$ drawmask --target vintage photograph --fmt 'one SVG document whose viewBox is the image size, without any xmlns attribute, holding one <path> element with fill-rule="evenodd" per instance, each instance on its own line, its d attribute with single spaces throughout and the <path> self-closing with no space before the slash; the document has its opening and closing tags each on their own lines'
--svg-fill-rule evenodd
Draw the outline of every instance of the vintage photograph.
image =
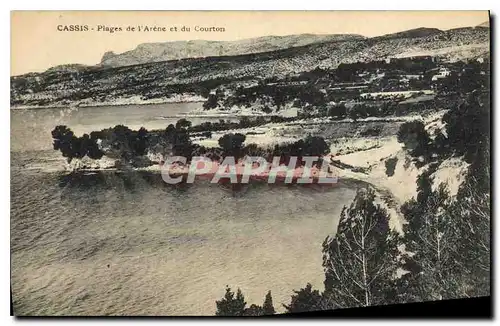
<svg viewBox="0 0 500 326">
<path fill-rule="evenodd" d="M 490 13 L 486 11 L 11 11 L 10 140 L 10 285 L 14 316 L 266 316 L 370 307 L 490 296 L 491 243 Z"/>
</svg>

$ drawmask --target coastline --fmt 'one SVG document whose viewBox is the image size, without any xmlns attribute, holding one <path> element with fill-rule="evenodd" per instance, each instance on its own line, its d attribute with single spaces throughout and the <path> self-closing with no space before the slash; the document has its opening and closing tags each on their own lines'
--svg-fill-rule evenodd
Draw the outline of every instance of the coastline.
<svg viewBox="0 0 500 326">
<path fill-rule="evenodd" d="M 11 110 L 25 110 L 48 109 L 77 108 L 86 108 L 110 106 L 120 106 L 143 105 L 177 104 L 188 103 L 202 103 L 207 100 L 201 97 L 189 96 L 179 96 L 177 97 L 165 98 L 145 100 L 135 97 L 121 99 L 117 99 L 113 101 L 101 102 L 91 102 L 87 103 L 75 102 L 64 104 L 36 105 L 11 105 Z"/>
<path fill-rule="evenodd" d="M 10 109 L 13 110 L 27 110 L 50 109 L 63 109 L 72 108 L 76 109 L 81 108 L 90 108 L 112 106 L 130 106 L 145 105 L 143 106 L 151 105 L 172 104 L 195 103 L 203 103 L 202 101 L 194 100 L 192 101 L 168 101 L 160 102 L 132 103 L 128 103 L 124 104 L 120 103 L 111 103 L 105 102 L 80 105 L 76 105 L 70 104 L 62 105 L 30 106 L 28 105 L 24 106 L 11 106 Z"/>
<path fill-rule="evenodd" d="M 314 180 L 310 183 L 303 183 L 297 182 L 298 177 L 295 171 L 291 182 L 285 183 L 285 177 L 278 173 L 276 180 L 272 185 L 279 186 L 308 186 L 334 188 L 344 185 L 351 187 L 372 187 L 375 191 L 377 195 L 377 203 L 386 209 L 391 216 L 390 223 L 391 227 L 400 232 L 404 223 L 404 219 L 398 207 L 407 200 L 416 189 L 410 189 L 410 196 L 407 193 L 395 192 L 394 189 L 400 189 L 409 183 L 415 186 L 415 181 L 418 174 L 413 173 L 418 170 L 413 171 L 408 180 L 408 177 L 402 179 L 403 176 L 408 174 L 408 171 L 403 171 L 402 175 L 396 175 L 392 182 L 385 176 L 385 172 L 377 169 L 371 169 L 367 173 L 359 172 L 354 172 L 349 168 L 343 168 L 330 164 L 334 174 L 328 177 L 336 177 L 336 182 L 326 183 L 318 183 L 313 171 L 311 178 Z M 164 173 L 160 164 L 156 164 L 146 167 L 123 169 L 119 169 L 115 167 L 85 168 L 81 168 L 71 171 L 65 171 L 68 176 L 74 173 L 90 174 L 105 173 L 150 173 L 159 177 Z M 238 182 L 232 185 L 239 187 L 253 183 L 266 183 L 268 175 L 250 175 L 248 182 L 241 182 L 241 175 L 236 174 Z M 178 184 L 186 184 L 187 173 L 186 169 L 177 169 L 173 168 L 169 173 L 172 178 L 182 177 L 184 180 Z M 206 173 L 204 174 L 196 175 L 193 185 L 198 181 L 210 181 L 213 177 L 213 173 Z M 216 183 L 231 185 L 231 182 L 226 178 L 222 178 Z M 362 150 L 354 154 L 365 152 Z M 381 164 L 383 167 L 383 160 Z"/>
<path fill-rule="evenodd" d="M 406 157 L 404 149 L 394 136 L 381 135 L 373 137 L 360 134 L 366 124 L 377 122 L 401 122 L 418 119 L 423 119 L 430 127 L 437 128 L 436 120 L 442 115 L 442 111 L 425 117 L 420 115 L 380 117 L 370 117 L 354 121 L 348 118 L 337 120 L 330 117 L 320 117 L 299 119 L 285 123 L 269 123 L 264 126 L 247 128 L 252 133 L 247 140 L 251 143 L 271 145 L 277 142 L 298 139 L 309 128 L 311 132 L 327 132 L 321 126 L 334 125 L 351 125 L 358 126 L 346 135 L 344 129 L 336 129 L 329 135 L 329 139 L 334 141 L 330 146 L 330 155 L 334 160 L 329 166 L 335 171 L 338 178 L 343 181 L 359 183 L 373 187 L 381 199 L 381 203 L 390 211 L 397 229 L 402 225 L 403 220 L 398 208 L 403 203 L 416 195 L 416 181 L 418 176 L 422 171 L 412 165 L 405 166 Z M 103 166 L 100 162 L 92 168 L 93 163 L 87 166 L 84 162 L 79 168 L 70 170 L 79 171 L 83 173 L 98 173 L 106 171 L 119 173 L 124 172 L 146 172 L 161 173 L 161 165 L 155 164 L 147 167 L 124 169 L 118 169 L 112 166 Z M 220 113 L 220 110 L 205 110 L 195 109 L 186 114 L 178 114 L 177 119 L 195 117 L 202 112 L 204 117 L 209 117 L 216 113 Z M 397 158 L 397 166 L 393 175 L 387 174 L 386 160 Z M 219 133 L 238 132 L 244 132 L 240 130 L 224 130 L 213 135 L 211 139 L 215 146 Z M 237 110 L 232 108 L 233 117 L 239 117 Z M 194 141 L 205 146 L 210 147 L 205 141 Z M 149 103 L 144 105 L 153 105 L 157 103 Z M 115 106 L 123 105 L 115 102 Z M 185 101 L 177 103 L 190 103 Z M 339 138 L 340 133 L 344 136 Z M 318 130 L 316 125 L 320 126 Z"/>
</svg>

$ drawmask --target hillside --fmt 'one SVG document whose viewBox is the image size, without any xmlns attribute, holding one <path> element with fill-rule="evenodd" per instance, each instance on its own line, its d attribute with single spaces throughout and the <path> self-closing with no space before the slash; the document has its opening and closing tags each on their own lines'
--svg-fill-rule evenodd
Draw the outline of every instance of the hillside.
<svg viewBox="0 0 500 326">
<path fill-rule="evenodd" d="M 488 28 L 490 27 L 490 25 L 489 21 L 486 21 L 478 25 L 477 26 L 477 27 L 481 27 Z"/>
<path fill-rule="evenodd" d="M 105 53 L 99 65 L 107 67 L 116 67 L 189 58 L 199 58 L 217 56 L 233 56 L 238 55 L 273 51 L 323 42 L 353 40 L 363 39 L 363 36 L 349 34 L 327 35 L 301 34 L 299 35 L 277 36 L 267 36 L 256 38 L 233 41 L 209 41 L 203 40 L 181 41 L 157 43 L 147 43 L 138 45 L 135 49 L 121 54 L 115 54 L 112 52 Z"/>
<path fill-rule="evenodd" d="M 384 39 L 399 38 L 414 38 L 430 36 L 439 34 L 444 33 L 444 32 L 436 28 L 429 28 L 421 27 L 419 28 L 413 29 L 405 31 L 389 34 L 384 35 L 376 38 Z"/>
<path fill-rule="evenodd" d="M 46 72 L 77 72 L 82 71 L 86 69 L 90 68 L 90 66 L 79 64 L 66 64 L 64 65 L 60 65 L 52 67 L 46 70 Z"/>
<path fill-rule="evenodd" d="M 32 106 L 84 104 L 96 105 L 125 98 L 138 97 L 142 100 L 167 100 L 179 94 L 201 95 L 221 84 L 238 80 L 255 80 L 273 76 L 283 77 L 318 68 L 334 69 L 341 63 L 380 60 L 390 57 L 430 54 L 438 56 L 446 60 L 461 60 L 484 56 L 489 57 L 489 28 L 471 27 L 432 33 L 424 32 L 425 36 L 413 37 L 423 32 L 398 33 L 394 35 L 367 39 L 338 40 L 311 44 L 274 51 L 233 56 L 221 56 L 202 58 L 191 58 L 112 68 L 100 67 L 89 67 L 80 71 L 66 70 L 50 71 L 11 77 L 11 106 Z"/>
</svg>

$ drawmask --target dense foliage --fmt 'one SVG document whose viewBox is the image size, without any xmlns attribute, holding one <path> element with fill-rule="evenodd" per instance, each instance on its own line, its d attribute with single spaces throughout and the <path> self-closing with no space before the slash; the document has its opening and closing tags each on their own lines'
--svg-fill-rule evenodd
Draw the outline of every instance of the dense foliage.
<svg viewBox="0 0 500 326">
<path fill-rule="evenodd" d="M 73 132 L 68 127 L 60 125 L 55 127 L 55 128 L 51 133 L 54 140 L 53 145 L 54 150 L 60 150 L 64 158 L 65 156 L 70 163 L 75 158 L 80 159 L 86 156 L 92 159 L 99 159 L 105 154 L 98 148 L 96 136 L 94 135 L 89 136 L 87 133 L 80 137 L 76 137 Z"/>
<path fill-rule="evenodd" d="M 377 305 L 389 303 L 392 299 L 390 290 L 398 267 L 398 246 L 399 236 L 389 228 L 389 216 L 386 210 L 375 204 L 375 192 L 371 189 L 359 191 L 349 208 L 343 208 L 335 237 L 327 237 L 323 245 L 323 266 L 325 270 L 325 290 L 324 294 L 333 307 L 346 308 L 351 307 Z"/>
<path fill-rule="evenodd" d="M 258 156 L 266 159 L 271 163 L 274 157 L 280 157 L 280 164 L 289 164 L 291 156 L 297 157 L 297 166 L 306 163 L 302 160 L 302 156 L 314 156 L 318 157 L 317 167 L 322 165 L 321 157 L 329 152 L 329 145 L 322 137 L 309 135 L 294 142 L 278 144 L 273 147 L 262 147 L 252 143 L 245 145 L 246 135 L 239 133 L 226 133 L 218 139 L 218 147 L 207 148 L 193 143 L 191 137 L 212 137 L 211 131 L 201 131 L 200 125 L 192 126 L 191 122 L 185 119 L 179 119 L 175 125 L 169 124 L 166 129 L 149 131 L 142 127 L 136 131 L 122 125 L 91 132 L 89 137 L 86 133 L 79 139 L 67 126 L 56 126 L 52 133 L 54 141 L 54 149 L 60 151 L 70 162 L 74 159 L 81 159 L 86 156 L 91 159 L 99 159 L 105 156 L 115 159 L 120 160 L 122 164 L 138 167 L 145 164 L 152 165 L 171 156 L 182 156 L 187 158 L 188 163 L 193 156 L 205 156 L 214 161 L 221 161 L 227 156 L 232 156 L 237 160 L 247 156 Z M 230 122 L 221 121 L 214 124 L 205 124 L 204 127 L 214 127 L 225 128 L 234 124 Z M 237 125 L 244 126 L 254 123 L 243 118 Z M 157 157 L 157 162 L 151 160 L 147 157 Z"/>
<path fill-rule="evenodd" d="M 406 222 L 400 235 L 390 229 L 388 211 L 376 204 L 374 190 L 360 190 L 349 208 L 344 207 L 334 236 L 327 237 L 323 245 L 325 280 L 325 290 L 321 292 L 312 288 L 311 284 L 293 293 L 290 304 L 284 306 L 287 312 L 300 312 L 350 307 L 437 300 L 490 295 L 491 251 L 491 196 L 490 131 L 489 127 L 490 111 L 489 94 L 477 89 L 469 93 L 462 93 L 457 101 L 449 103 L 448 110 L 442 119 L 443 129 L 439 130 L 431 137 L 421 121 L 403 123 L 398 133 L 398 141 L 402 142 L 409 156 L 420 159 L 421 165 L 427 165 L 417 178 L 417 196 L 403 204 L 400 208 Z M 445 184 L 436 184 L 434 174 L 442 162 L 456 156 L 470 164 L 456 195 L 451 195 Z M 389 177 L 394 171 L 391 163 L 386 165 Z"/>
<path fill-rule="evenodd" d="M 229 287 L 226 287 L 226 291 L 224 297 L 220 300 L 216 301 L 216 316 L 260 316 L 271 315 L 275 314 L 275 310 L 273 305 L 271 293 L 270 291 L 266 294 L 263 305 L 261 306 L 254 304 L 250 305 L 248 308 L 246 307 L 247 303 L 245 300 L 244 296 L 239 288 L 238 289 L 235 298 L 234 294 Z"/>
</svg>

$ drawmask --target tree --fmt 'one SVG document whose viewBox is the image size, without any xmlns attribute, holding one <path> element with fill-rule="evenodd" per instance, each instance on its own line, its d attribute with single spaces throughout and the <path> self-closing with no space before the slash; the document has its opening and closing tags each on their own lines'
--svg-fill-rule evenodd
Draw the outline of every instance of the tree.
<svg viewBox="0 0 500 326">
<path fill-rule="evenodd" d="M 268 156 L 268 151 L 267 153 L 266 149 L 260 147 L 256 144 L 255 143 L 251 143 L 245 146 L 244 145 L 243 151 L 244 155 L 252 156 L 257 157 L 261 157 Z"/>
<path fill-rule="evenodd" d="M 63 156 L 67 158 L 69 164 L 74 158 L 81 159 L 85 156 L 87 156 L 92 159 L 100 159 L 104 154 L 97 144 L 97 139 L 87 134 L 82 135 L 82 137 L 76 137 L 73 132 L 67 126 L 59 125 L 54 128 L 51 133 L 54 140 L 53 145 L 54 150 L 60 150 Z"/>
<path fill-rule="evenodd" d="M 490 137 L 490 132 L 489 128 L 490 122 L 490 103 L 489 94 L 473 92 L 467 96 L 466 100 L 461 103 L 456 107 L 449 110 L 443 116 L 442 120 L 446 125 L 446 132 L 448 136 L 448 140 L 453 153 L 458 156 L 465 155 L 465 160 L 470 163 L 474 158 L 479 149 Z"/>
<path fill-rule="evenodd" d="M 486 98 L 481 104 L 477 93 L 472 95 L 457 107 L 451 109 L 444 115 L 443 120 L 446 124 L 446 135 L 441 135 L 433 141 L 437 144 L 433 149 L 442 155 L 442 160 L 452 153 L 462 157 L 470 163 L 466 178 L 461 184 L 455 197 L 451 197 L 443 184 L 433 188 L 434 181 L 431 176 L 439 164 L 432 165 L 418 177 L 417 197 L 404 204 L 401 209 L 407 223 L 404 227 L 404 241 L 407 254 L 404 255 L 406 273 L 399 281 L 399 296 L 402 301 L 414 301 L 446 299 L 490 294 L 490 185 L 489 124 L 486 118 L 489 114 L 489 105 Z"/>
<path fill-rule="evenodd" d="M 435 300 L 455 298 L 489 293 L 489 262 L 490 258 L 489 241 L 489 222 L 490 218 L 489 203 L 489 192 L 482 192 L 480 186 L 477 182 L 475 170 L 470 167 L 468 175 L 460 187 L 456 198 L 450 197 L 445 185 L 441 184 L 435 190 L 432 186 L 434 182 L 430 176 L 431 170 L 419 175 L 417 200 L 413 199 L 403 205 L 401 210 L 408 222 L 404 227 L 405 236 L 404 241 L 406 250 L 411 254 L 405 255 L 405 269 L 410 272 L 405 276 L 409 291 L 416 300 Z"/>
<path fill-rule="evenodd" d="M 150 145 L 149 140 L 150 136 L 148 131 L 145 128 L 141 127 L 138 131 L 132 130 L 126 126 L 122 125 L 116 125 L 115 127 L 102 130 L 99 132 L 95 132 L 91 133 L 91 138 L 96 140 L 101 139 L 101 146 L 106 156 L 119 158 L 127 162 L 131 161 L 138 157 L 145 155 Z"/>
<path fill-rule="evenodd" d="M 269 291 L 266 295 L 263 305 L 263 314 L 266 315 L 272 315 L 276 312 L 274 308 L 271 293 L 271 291 Z"/>
<path fill-rule="evenodd" d="M 100 159 L 104 156 L 104 152 L 100 149 L 97 143 L 97 139 L 93 139 L 91 136 L 89 140 L 88 139 L 87 150 L 87 156 L 92 159 Z"/>
<path fill-rule="evenodd" d="M 53 145 L 54 150 L 60 150 L 63 156 L 67 158 L 69 164 L 74 157 L 72 147 L 73 140 L 75 137 L 73 132 L 67 126 L 59 125 L 54 128 L 51 133 L 54 140 Z"/>
<path fill-rule="evenodd" d="M 383 101 L 379 108 L 381 117 L 382 116 L 387 116 L 396 113 L 397 107 L 398 106 L 397 102 L 389 101 Z"/>
<path fill-rule="evenodd" d="M 133 133 L 134 134 L 131 138 L 131 146 L 136 155 L 141 156 L 146 154 L 148 147 L 148 131 L 143 127 L 141 127 L 138 131 Z"/>
<path fill-rule="evenodd" d="M 273 94 L 272 95 L 273 103 L 276 107 L 276 111 L 278 111 L 285 105 L 287 98 L 286 94 L 280 89 L 278 88 L 276 89 L 275 89 Z"/>
<path fill-rule="evenodd" d="M 132 130 L 127 127 L 123 125 L 116 125 L 115 127 L 102 131 L 103 139 L 101 143 L 105 149 L 106 153 L 127 160 L 129 160 L 136 155 L 134 155 L 130 140 L 132 135 Z"/>
<path fill-rule="evenodd" d="M 460 259 L 458 250 L 459 234 L 453 217 L 448 210 L 450 199 L 446 189 L 442 183 L 438 189 L 429 191 L 425 196 L 421 196 L 419 201 L 411 200 L 403 205 L 401 209 L 408 223 L 404 227 L 404 237 L 405 249 L 412 255 L 405 255 L 405 269 L 411 273 L 407 276 L 412 284 L 408 290 L 421 300 L 439 300 L 460 297 L 464 289 L 460 289 L 461 283 Z"/>
<path fill-rule="evenodd" d="M 465 180 L 461 185 L 455 198 L 450 198 L 445 186 L 441 185 L 435 190 L 431 190 L 433 181 L 425 172 L 419 178 L 419 186 L 417 200 L 412 200 L 402 205 L 402 211 L 408 223 L 404 228 L 405 236 L 404 240 L 406 250 L 412 254 L 405 255 L 405 269 L 410 272 L 404 276 L 406 284 L 405 296 L 409 295 L 416 300 L 435 300 L 484 295 L 490 295 L 490 204 L 490 196 L 489 191 L 483 191 L 476 172 L 472 165 Z"/>
<path fill-rule="evenodd" d="M 397 138 L 398 142 L 403 143 L 413 157 L 428 156 L 430 152 L 431 139 L 430 139 L 429 135 L 425 129 L 425 126 L 422 121 L 410 121 L 402 124 L 399 129 L 397 134 Z"/>
<path fill-rule="evenodd" d="M 347 113 L 347 109 L 344 103 L 341 103 L 329 108 L 327 115 L 333 117 L 341 118 L 345 117 Z"/>
<path fill-rule="evenodd" d="M 460 237 L 459 248 L 460 256 L 462 261 L 463 271 L 466 275 L 469 286 L 467 292 L 468 296 L 490 295 L 491 243 L 491 222 L 490 169 L 489 160 L 485 159 L 489 154 L 479 155 L 474 163 L 470 165 L 467 177 L 460 186 L 455 200 L 451 208 L 453 214 L 460 217 L 461 223 L 456 225 L 460 228 L 459 233 Z"/>
<path fill-rule="evenodd" d="M 181 129 L 187 129 L 191 127 L 192 123 L 186 119 L 184 118 L 181 119 L 176 122 L 175 128 L 178 130 Z"/>
<path fill-rule="evenodd" d="M 203 104 L 203 108 L 206 110 L 212 109 L 218 107 L 218 99 L 216 95 L 214 94 L 209 94 L 207 99 Z"/>
<path fill-rule="evenodd" d="M 243 313 L 243 316 L 261 316 L 265 315 L 265 314 L 262 307 L 254 304 L 253 303 L 250 307 L 245 309 Z"/>
<path fill-rule="evenodd" d="M 349 118 L 355 121 L 360 118 L 364 118 L 368 117 L 368 107 L 364 104 L 355 104 L 350 108 L 348 112 Z"/>
<path fill-rule="evenodd" d="M 337 77 L 339 81 L 348 82 L 354 81 L 355 79 L 357 70 L 355 64 L 350 64 L 342 63 L 337 67 L 336 72 L 336 77 Z"/>
<path fill-rule="evenodd" d="M 445 158 L 450 156 L 450 144 L 448 139 L 446 135 L 441 130 L 437 129 L 434 132 L 434 150 L 438 156 L 438 157 L 442 157 Z"/>
<path fill-rule="evenodd" d="M 218 141 L 219 145 L 223 150 L 226 156 L 227 155 L 232 155 L 236 157 L 234 158 L 239 158 L 241 155 L 241 150 L 246 137 L 245 135 L 238 133 L 234 134 L 232 133 L 228 133 L 221 137 Z"/>
<path fill-rule="evenodd" d="M 268 114 L 272 113 L 272 109 L 267 105 L 263 105 L 261 109 L 262 112 L 266 114 Z"/>
<path fill-rule="evenodd" d="M 312 290 L 312 286 L 309 282 L 306 287 L 297 291 L 293 290 L 295 294 L 291 296 L 291 304 L 282 306 L 290 313 L 304 312 L 321 310 L 325 308 L 323 304 L 323 298 L 318 290 Z"/>
<path fill-rule="evenodd" d="M 217 310 L 216 313 L 217 316 L 258 316 L 271 315 L 275 313 L 272 301 L 271 292 L 269 291 L 266 296 L 263 306 L 252 304 L 249 308 L 245 308 L 246 303 L 243 295 L 239 288 L 235 298 L 229 287 L 227 286 L 225 295 L 223 299 L 219 301 L 216 301 Z"/>
<path fill-rule="evenodd" d="M 323 137 L 318 136 L 314 136 L 308 135 L 303 141 L 302 145 L 302 149 L 303 155 L 316 156 L 320 156 L 324 155 L 329 152 L 330 149 L 328 144 L 324 139 Z"/>
<path fill-rule="evenodd" d="M 250 126 L 251 126 L 252 123 L 249 118 L 250 117 L 244 116 L 240 118 L 239 124 L 242 128 L 246 128 Z"/>
<path fill-rule="evenodd" d="M 173 143 L 172 150 L 172 154 L 175 156 L 181 156 L 186 157 L 189 161 L 192 155 L 193 147 L 189 134 L 186 130 L 181 128 L 173 134 L 172 145 Z"/>
<path fill-rule="evenodd" d="M 467 64 L 463 67 L 463 71 L 461 75 L 458 79 L 458 85 L 460 93 L 468 93 L 478 89 L 485 88 L 489 88 L 489 76 L 485 75 L 481 75 L 481 66 L 479 62 L 474 61 Z"/>
<path fill-rule="evenodd" d="M 246 302 L 245 301 L 244 296 L 238 287 L 237 293 L 235 299 L 234 294 L 229 287 L 226 287 L 226 292 L 224 297 L 220 301 L 216 301 L 216 305 L 217 309 L 216 312 L 216 316 L 243 316 L 245 311 Z"/>
<path fill-rule="evenodd" d="M 473 187 L 473 183 L 464 186 L 464 197 L 457 199 L 457 204 L 456 209 L 460 212 L 463 219 L 460 247 L 459 248 L 464 263 L 465 269 L 470 285 L 467 291 L 467 296 L 479 296 L 490 295 L 491 245 L 491 218 L 490 193 L 479 193 Z"/>
<path fill-rule="evenodd" d="M 375 194 L 372 188 L 359 190 L 349 208 L 343 207 L 336 235 L 332 237 L 327 237 L 323 244 L 323 265 L 325 269 L 325 297 L 336 306 L 341 308 L 386 304 L 392 302 L 393 298 L 388 295 L 391 285 L 394 281 L 399 263 L 398 258 L 399 253 L 398 246 L 399 236 L 389 228 L 389 216 L 386 210 L 375 204 Z"/>
<path fill-rule="evenodd" d="M 348 114 L 349 118 L 356 122 L 357 120 L 360 116 L 358 111 L 355 105 L 348 110 Z"/>
<path fill-rule="evenodd" d="M 165 130 L 165 135 L 171 140 L 176 132 L 176 128 L 173 124 L 169 124 Z"/>
</svg>

